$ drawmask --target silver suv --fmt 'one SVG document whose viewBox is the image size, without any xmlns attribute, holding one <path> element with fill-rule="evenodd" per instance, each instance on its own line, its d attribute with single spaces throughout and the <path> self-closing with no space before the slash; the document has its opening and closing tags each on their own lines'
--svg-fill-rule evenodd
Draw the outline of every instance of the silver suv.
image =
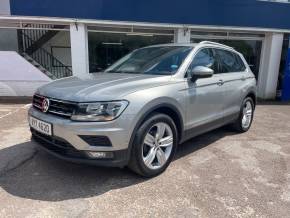
<svg viewBox="0 0 290 218">
<path fill-rule="evenodd" d="M 103 72 L 57 80 L 38 89 L 33 98 L 33 106 L 29 111 L 29 122 L 33 138 L 48 152 L 60 158 L 71 161 L 107 166 L 129 167 L 140 175 L 148 177 L 156 176 L 165 170 L 172 160 L 178 144 L 195 136 L 222 126 L 229 124 L 239 132 L 245 132 L 251 127 L 256 101 L 256 80 L 243 56 L 232 48 L 221 44 L 205 41 L 197 44 L 174 44 L 156 45 L 135 50 L 118 61 Z"/>
</svg>

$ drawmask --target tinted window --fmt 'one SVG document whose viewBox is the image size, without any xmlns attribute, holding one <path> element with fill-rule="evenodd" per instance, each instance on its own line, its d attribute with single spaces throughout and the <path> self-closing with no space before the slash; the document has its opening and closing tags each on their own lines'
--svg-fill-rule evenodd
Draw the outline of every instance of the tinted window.
<svg viewBox="0 0 290 218">
<path fill-rule="evenodd" d="M 245 71 L 246 69 L 245 65 L 241 58 L 238 54 L 234 54 L 236 57 L 236 59 L 239 65 L 239 69 L 241 69 L 238 71 Z"/>
<path fill-rule="evenodd" d="M 193 60 L 189 68 L 188 69 L 187 74 L 189 74 L 192 70 L 194 67 L 198 66 L 202 66 L 210 68 L 215 71 L 217 70 L 217 62 L 216 62 L 213 54 L 212 49 L 202 49 L 197 53 L 193 59 Z"/>
<path fill-rule="evenodd" d="M 239 55 L 229 51 L 220 49 L 214 49 L 216 56 L 219 62 L 219 68 L 218 72 L 221 73 L 236 72 L 240 72 L 245 70 L 245 66 L 239 56 Z"/>
</svg>

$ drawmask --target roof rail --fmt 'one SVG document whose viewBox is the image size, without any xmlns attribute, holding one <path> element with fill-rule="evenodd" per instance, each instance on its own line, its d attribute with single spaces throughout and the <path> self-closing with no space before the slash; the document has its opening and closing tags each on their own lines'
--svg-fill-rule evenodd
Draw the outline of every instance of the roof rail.
<svg viewBox="0 0 290 218">
<path fill-rule="evenodd" d="M 234 49 L 234 48 L 223 44 L 209 41 L 202 41 L 198 44 L 209 44 L 216 45 L 228 48 L 233 49 Z"/>
</svg>

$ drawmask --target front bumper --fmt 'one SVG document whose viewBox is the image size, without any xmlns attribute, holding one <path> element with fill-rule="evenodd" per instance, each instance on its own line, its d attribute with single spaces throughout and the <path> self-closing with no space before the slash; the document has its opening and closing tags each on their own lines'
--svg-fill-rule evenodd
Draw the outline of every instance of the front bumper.
<svg viewBox="0 0 290 218">
<path fill-rule="evenodd" d="M 47 152 L 60 159 L 71 162 L 76 163 L 81 163 L 85 164 L 101 166 L 120 167 L 126 166 L 128 162 L 128 149 L 111 152 L 112 158 L 101 159 L 89 158 L 85 151 L 77 150 L 73 147 L 62 140 L 51 140 L 45 136 L 39 133 L 32 129 L 31 128 L 32 136 L 32 140 L 36 142 L 40 145 L 41 150 L 43 150 Z"/>
<path fill-rule="evenodd" d="M 106 166 L 115 166 L 122 167 L 128 164 L 129 158 L 129 151 L 128 147 L 131 134 L 130 126 L 129 125 L 131 117 L 129 116 L 120 117 L 116 120 L 108 122 L 77 122 L 64 118 L 49 114 L 44 113 L 32 107 L 29 109 L 28 116 L 32 116 L 38 119 L 52 124 L 52 128 L 53 136 L 47 136 L 33 129 L 31 129 L 32 135 L 32 139 L 38 142 L 42 149 L 43 149 L 57 157 L 72 162 Z M 95 144 L 93 145 L 88 143 L 88 141 L 84 140 L 83 136 L 100 136 L 108 138 L 110 142 L 109 144 Z M 95 158 L 89 157 L 87 152 L 91 152 L 103 152 L 112 154 L 112 156 L 108 158 Z"/>
</svg>

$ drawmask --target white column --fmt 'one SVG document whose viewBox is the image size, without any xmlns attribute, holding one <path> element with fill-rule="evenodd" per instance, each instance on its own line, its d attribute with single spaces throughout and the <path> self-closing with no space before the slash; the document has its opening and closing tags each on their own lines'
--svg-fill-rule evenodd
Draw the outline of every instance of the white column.
<svg viewBox="0 0 290 218">
<path fill-rule="evenodd" d="M 1 0 L 0 3 L 0 15 L 9 15 L 11 14 L 10 9 L 10 0 Z"/>
<path fill-rule="evenodd" d="M 8 29 L 0 29 L 0 51 L 14 51 L 18 52 L 18 44 L 17 29 L 12 29 L 6 28 Z M 11 15 L 10 6 L 10 0 L 0 0 L 0 16 L 3 15 Z"/>
<path fill-rule="evenodd" d="M 187 28 L 180 28 L 175 30 L 174 38 L 174 42 L 177 43 L 190 43 L 190 30 Z"/>
<path fill-rule="evenodd" d="M 88 39 L 87 28 L 85 24 L 77 23 L 78 24 L 72 23 L 70 26 L 70 33 L 71 49 L 72 67 L 73 75 L 78 76 L 84 75 L 89 73 L 89 65 L 88 44 Z"/>
<path fill-rule="evenodd" d="M 263 42 L 260 68 L 258 86 L 258 97 L 264 99 L 274 99 L 276 95 L 277 84 L 278 80 L 279 70 L 281 57 L 283 41 L 283 34 L 281 33 L 267 33 Z"/>
</svg>

